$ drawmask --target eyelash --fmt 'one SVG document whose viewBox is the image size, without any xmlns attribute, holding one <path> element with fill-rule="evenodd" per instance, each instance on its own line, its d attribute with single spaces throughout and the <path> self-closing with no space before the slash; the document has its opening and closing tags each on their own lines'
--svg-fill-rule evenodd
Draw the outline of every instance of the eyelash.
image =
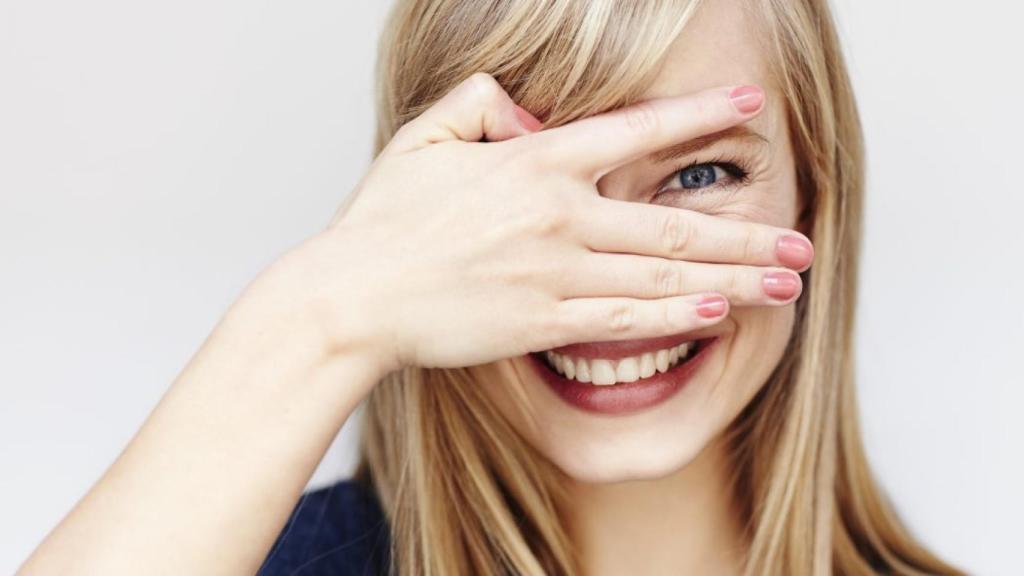
<svg viewBox="0 0 1024 576">
<path fill-rule="evenodd" d="M 692 195 L 699 194 L 725 186 L 717 182 L 710 186 L 698 189 L 688 189 L 680 187 L 666 189 L 667 185 L 679 176 L 682 172 L 695 167 L 704 165 L 715 166 L 720 168 L 736 180 L 728 185 L 742 186 L 748 184 L 750 177 L 750 170 L 741 159 L 732 159 L 722 156 L 708 160 L 695 160 L 672 171 L 658 186 L 658 193 L 674 191 Z"/>
</svg>

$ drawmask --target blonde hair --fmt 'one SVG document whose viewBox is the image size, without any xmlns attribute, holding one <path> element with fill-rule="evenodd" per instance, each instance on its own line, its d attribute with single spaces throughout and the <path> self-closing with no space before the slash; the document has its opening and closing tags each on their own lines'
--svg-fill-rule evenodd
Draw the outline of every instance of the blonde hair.
<svg viewBox="0 0 1024 576">
<path fill-rule="evenodd" d="M 748 5 L 766 25 L 765 49 L 785 99 L 806 223 L 816 248 L 816 264 L 804 275 L 805 293 L 797 303 L 794 336 L 772 377 L 730 426 L 725 436 L 734 464 L 734 494 L 746 517 L 750 546 L 746 562 L 746 574 L 872 574 L 883 571 L 901 574 L 961 574 L 922 547 L 902 524 L 869 471 L 857 422 L 852 349 L 863 188 L 863 156 L 858 114 L 826 0 L 759 0 Z M 565 503 L 558 472 L 522 439 L 483 396 L 470 369 L 407 369 L 390 374 L 368 398 L 358 477 L 372 482 L 390 523 L 393 565 L 401 575 L 536 574 L 577 574 L 578 561 L 561 519 Z M 552 126 L 637 101 L 659 72 L 660 63 L 700 0 L 490 0 L 399 0 L 380 40 L 377 151 L 405 124 L 470 74 L 479 71 L 491 73 L 518 103 Z"/>
</svg>

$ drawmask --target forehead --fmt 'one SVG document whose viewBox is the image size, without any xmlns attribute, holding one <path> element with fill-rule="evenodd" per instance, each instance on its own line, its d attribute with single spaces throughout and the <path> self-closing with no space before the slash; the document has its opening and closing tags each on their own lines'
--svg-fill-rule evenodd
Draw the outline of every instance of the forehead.
<svg viewBox="0 0 1024 576">
<path fill-rule="evenodd" d="M 774 112 L 779 113 L 779 95 L 771 78 L 762 40 L 762 24 L 744 0 L 703 0 L 695 13 L 668 51 L 661 69 L 654 82 L 644 94 L 645 98 L 676 96 L 712 87 L 728 85 L 757 84 L 766 90 L 768 109 L 751 123 L 751 127 L 764 130 L 777 123 Z"/>
</svg>

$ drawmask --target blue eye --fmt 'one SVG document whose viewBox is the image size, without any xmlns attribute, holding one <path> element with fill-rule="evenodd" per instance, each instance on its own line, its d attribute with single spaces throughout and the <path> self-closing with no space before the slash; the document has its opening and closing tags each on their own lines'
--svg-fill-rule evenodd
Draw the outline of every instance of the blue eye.
<svg viewBox="0 0 1024 576">
<path fill-rule="evenodd" d="M 681 183 L 681 187 L 685 189 L 694 189 L 706 187 L 711 185 L 718 181 L 719 175 L 716 171 L 720 172 L 723 170 L 711 164 L 699 164 L 679 171 L 678 175 Z"/>
<path fill-rule="evenodd" d="M 726 162 L 709 162 L 707 163 L 694 164 L 681 169 L 674 173 L 663 189 L 699 190 L 714 187 L 720 187 L 745 182 L 748 175 L 746 171 L 738 165 Z"/>
</svg>

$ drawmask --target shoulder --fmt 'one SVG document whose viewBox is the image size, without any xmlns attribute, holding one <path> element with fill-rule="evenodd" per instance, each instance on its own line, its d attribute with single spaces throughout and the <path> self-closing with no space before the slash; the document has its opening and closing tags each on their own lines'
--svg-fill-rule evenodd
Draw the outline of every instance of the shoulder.
<svg viewBox="0 0 1024 576">
<path fill-rule="evenodd" d="M 298 576 L 335 575 L 340 576 L 382 574 L 386 573 L 389 548 L 388 526 L 372 487 L 354 480 L 342 480 L 331 485 L 306 493 L 301 497 L 258 573 L 259 576 L 294 575 Z"/>
</svg>

